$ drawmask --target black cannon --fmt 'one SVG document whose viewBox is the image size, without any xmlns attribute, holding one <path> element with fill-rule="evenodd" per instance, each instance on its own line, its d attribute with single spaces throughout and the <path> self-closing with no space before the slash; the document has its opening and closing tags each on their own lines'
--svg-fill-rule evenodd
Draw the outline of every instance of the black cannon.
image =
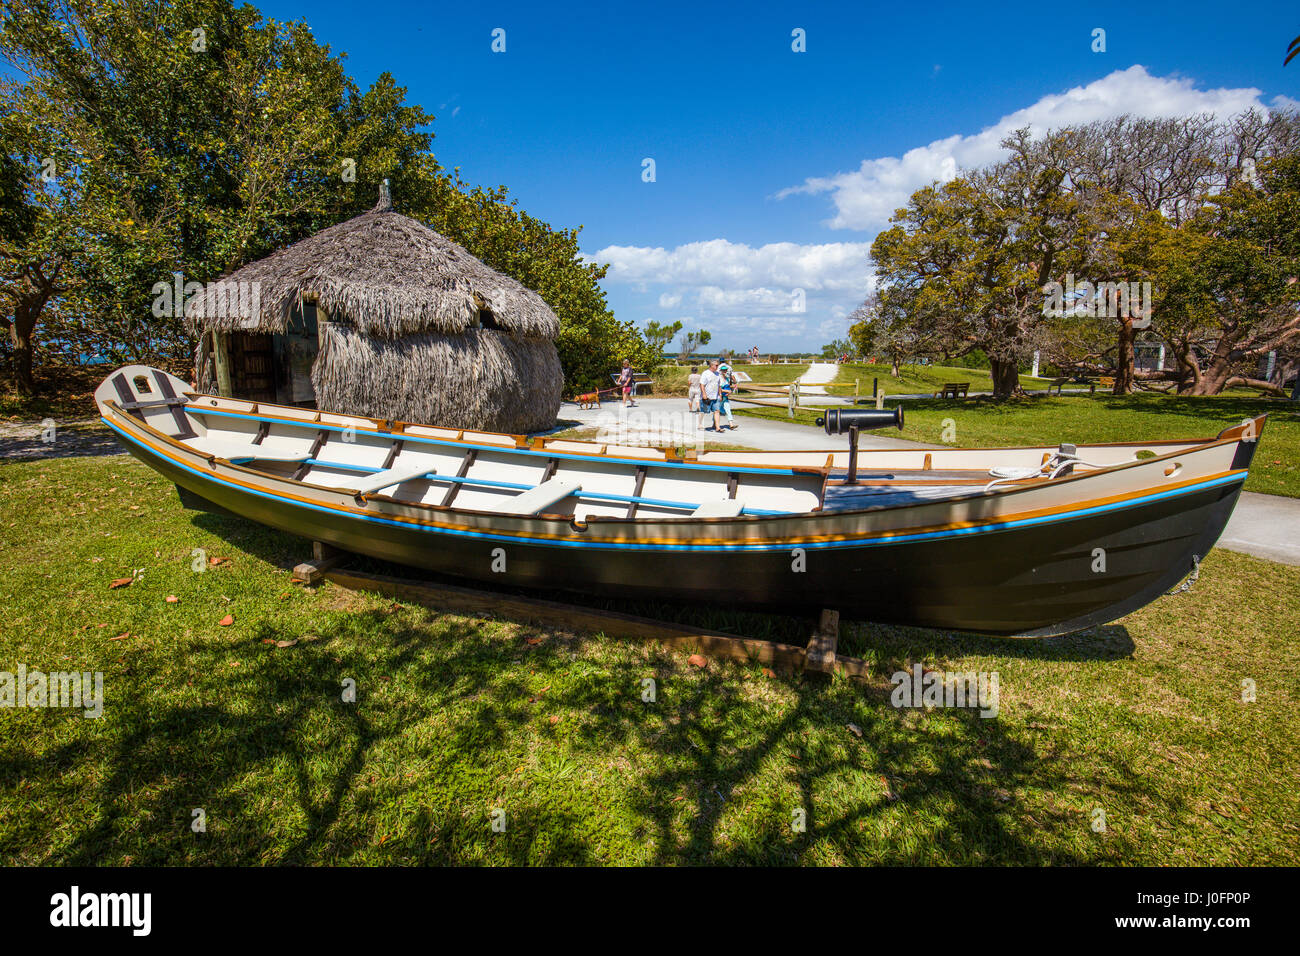
<svg viewBox="0 0 1300 956">
<path fill-rule="evenodd" d="M 904 426 L 904 409 L 900 406 L 890 410 L 846 409 L 829 409 L 824 416 L 815 421 L 829 435 L 849 433 L 850 439 L 850 452 L 848 474 L 845 483 L 851 485 L 856 484 L 857 458 L 859 433 L 861 429 L 875 429 L 892 426 L 902 430 Z"/>
<path fill-rule="evenodd" d="M 823 427 L 828 435 L 851 433 L 855 429 L 875 429 L 894 426 L 901 430 L 904 426 L 904 409 L 900 406 L 891 410 L 839 409 L 829 409 L 825 416 L 816 420 L 816 424 Z"/>
</svg>

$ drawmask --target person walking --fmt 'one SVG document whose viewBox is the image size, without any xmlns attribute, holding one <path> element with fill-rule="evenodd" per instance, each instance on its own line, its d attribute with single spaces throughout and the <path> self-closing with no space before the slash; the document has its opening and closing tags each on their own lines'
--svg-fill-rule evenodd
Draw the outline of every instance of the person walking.
<svg viewBox="0 0 1300 956">
<path fill-rule="evenodd" d="M 709 367 L 701 376 L 701 389 L 702 395 L 701 412 L 706 415 L 711 413 L 713 424 L 703 429 L 707 431 L 720 431 L 720 422 L 718 406 L 720 393 L 721 377 L 718 370 L 719 361 L 715 359 L 710 361 Z"/>
<path fill-rule="evenodd" d="M 718 405 L 719 411 L 726 415 L 728 429 L 733 430 L 737 428 L 733 420 L 730 402 L 731 395 L 737 380 L 729 364 L 724 362 L 719 368 L 720 381 L 719 386 L 719 401 Z"/>
<path fill-rule="evenodd" d="M 702 425 L 701 399 L 702 395 L 700 384 L 701 377 L 698 366 L 692 366 L 688 378 L 688 411 L 696 413 L 696 426 L 698 430 Z"/>
<path fill-rule="evenodd" d="M 633 398 L 634 380 L 633 371 L 627 358 L 622 361 L 622 368 L 617 381 L 622 393 L 622 407 L 636 407 L 636 403 Z"/>
</svg>

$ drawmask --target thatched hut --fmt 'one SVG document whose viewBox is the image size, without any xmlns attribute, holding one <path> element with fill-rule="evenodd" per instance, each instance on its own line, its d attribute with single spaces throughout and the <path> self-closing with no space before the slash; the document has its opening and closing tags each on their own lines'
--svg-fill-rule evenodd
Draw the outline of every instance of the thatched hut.
<svg viewBox="0 0 1300 956">
<path fill-rule="evenodd" d="M 209 284 L 186 305 L 186 316 L 199 338 L 195 366 L 200 391 L 412 422 L 511 432 L 538 431 L 554 425 L 561 398 L 562 373 L 555 345 L 560 321 L 538 294 L 485 265 L 460 246 L 422 224 L 393 210 L 386 181 L 375 209 L 305 239 Z"/>
</svg>

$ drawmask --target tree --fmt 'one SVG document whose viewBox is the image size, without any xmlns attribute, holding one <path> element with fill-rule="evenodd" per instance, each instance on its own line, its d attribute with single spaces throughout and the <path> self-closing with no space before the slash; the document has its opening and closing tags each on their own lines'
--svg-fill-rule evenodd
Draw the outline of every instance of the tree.
<svg viewBox="0 0 1300 956">
<path fill-rule="evenodd" d="M 649 347 L 661 353 L 682 328 L 682 321 L 676 321 L 669 325 L 662 325 L 657 321 L 651 320 L 647 325 L 643 334 Z"/>
<path fill-rule="evenodd" d="M 889 359 L 892 377 L 899 377 L 902 364 L 911 358 L 938 353 L 936 332 L 927 332 L 922 323 L 910 321 L 907 311 L 908 296 L 895 289 L 886 289 L 869 296 L 850 316 L 849 338 L 857 354 L 863 357 L 882 355 Z"/>
<path fill-rule="evenodd" d="M 37 0 L 4 6 L 0 19 L 0 55 L 25 82 L 12 99 L 15 127 L 50 137 L 42 155 L 57 156 L 58 180 L 48 191 L 60 199 L 56 228 L 26 232 L 6 246 L 0 266 L 0 295 L 47 319 L 46 341 L 119 360 L 187 367 L 194 343 L 179 315 L 151 315 L 152 287 L 179 271 L 187 281 L 209 282 L 249 261 L 373 206 L 381 179 L 389 178 L 398 209 L 442 232 L 490 265 L 540 293 L 562 321 L 558 349 L 570 388 L 595 388 L 625 357 L 647 368 L 660 359 L 631 324 L 615 319 L 598 284 L 606 269 L 581 259 L 575 229 L 555 229 L 519 210 L 504 188 L 473 188 L 438 164 L 432 153 L 431 115 L 405 101 L 406 91 L 385 73 L 363 92 L 344 71 L 342 59 L 314 40 L 306 23 L 266 20 L 253 6 L 234 7 L 230 0 L 121 3 L 104 0 Z M 52 268 L 32 269 L 53 251 L 55 237 L 76 253 L 66 258 L 48 295 L 41 295 Z M 40 205 L 30 175 L 8 170 L 5 189 L 26 188 L 31 210 Z"/>
<path fill-rule="evenodd" d="M 64 297 L 46 337 L 112 357 L 185 365 L 191 342 L 178 313 L 155 317 L 150 310 L 153 285 L 179 271 L 186 280 L 206 281 L 280 244 L 334 221 L 352 198 L 333 151 L 340 146 L 346 103 L 360 95 L 346 83 L 340 61 L 314 40 L 305 24 L 262 21 L 256 10 L 219 0 L 121 5 L 97 0 L 7 5 L 0 26 L 0 53 L 25 80 L 19 99 L 21 122 L 46 133 L 63 217 L 61 227 L 77 254 L 66 262 Z"/>
<path fill-rule="evenodd" d="M 1275 111 L 1266 116 L 1253 108 L 1221 122 L 1206 114 L 1180 118 L 1144 119 L 1125 116 L 1060 131 L 1070 146 L 1070 177 L 1073 188 L 1100 241 L 1093 243 L 1080 266 L 1096 279 L 1125 282 L 1152 281 L 1154 264 L 1148 257 L 1158 220 L 1180 229 L 1199 213 L 1206 197 L 1243 180 L 1254 181 L 1257 165 L 1269 157 L 1293 152 L 1300 143 L 1300 126 L 1294 113 Z M 1113 359 L 1116 395 L 1131 392 L 1135 384 L 1134 344 L 1138 327 L 1133 314 L 1118 314 Z"/>
<path fill-rule="evenodd" d="M 917 338 L 932 336 L 946 354 L 960 356 L 979 349 L 989 357 L 995 397 L 1002 399 L 1021 392 L 1018 370 L 1042 335 L 1043 288 L 1058 270 L 1064 272 L 1080 261 L 1089 238 L 1077 198 L 1070 193 L 1067 180 L 1067 141 L 1057 134 L 1035 142 L 1025 129 L 1003 141 L 1011 156 L 991 168 L 918 190 L 891 220 L 893 227 L 879 235 L 871 247 L 882 298 Z"/>
<path fill-rule="evenodd" d="M 35 388 L 33 365 L 37 327 L 50 302 L 65 291 L 64 277 L 70 256 L 66 232 L 68 198 L 52 188 L 48 177 L 35 171 L 39 168 L 48 170 L 64 157 L 54 156 L 37 123 L 19 107 L 21 91 L 8 86 L 0 95 L 0 228 L 0 326 L 5 334 L 13 378 L 19 394 L 31 395 Z"/>
<path fill-rule="evenodd" d="M 1293 155 L 1262 163 L 1258 188 L 1240 181 L 1214 198 L 1189 226 L 1196 240 L 1192 261 L 1202 280 L 1199 308 L 1193 311 L 1193 327 L 1209 328 L 1204 368 L 1190 354 L 1187 358 L 1194 381 L 1188 390 L 1193 394 L 1215 394 L 1238 383 L 1266 389 L 1272 385 L 1254 375 L 1254 366 L 1270 351 L 1290 348 L 1300 344 L 1300 156 Z"/>
<path fill-rule="evenodd" d="M 708 344 L 711 339 L 711 333 L 707 330 L 702 329 L 697 331 L 688 333 L 682 337 L 679 355 L 680 359 L 686 360 L 700 348 Z"/>
<path fill-rule="evenodd" d="M 856 351 L 850 339 L 838 339 L 824 345 L 821 350 L 821 357 L 828 359 L 837 360 L 843 355 L 847 354 L 851 355 Z"/>
</svg>

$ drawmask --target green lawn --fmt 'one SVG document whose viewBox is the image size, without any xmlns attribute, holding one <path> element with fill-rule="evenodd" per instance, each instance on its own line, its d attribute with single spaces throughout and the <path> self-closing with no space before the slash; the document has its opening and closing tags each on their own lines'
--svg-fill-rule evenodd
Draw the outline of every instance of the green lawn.
<svg viewBox="0 0 1300 956">
<path fill-rule="evenodd" d="M 989 370 L 939 366 L 904 365 L 900 367 L 900 377 L 892 378 L 890 366 L 886 364 L 849 363 L 840 366 L 837 379 L 829 389 L 831 394 L 854 395 L 854 380 L 858 381 L 858 395 L 871 397 L 873 379 L 879 380 L 879 389 L 887 394 L 932 394 L 948 383 L 969 383 L 971 392 L 993 391 L 992 379 Z M 1020 382 L 1026 388 L 1046 388 L 1048 380 L 1021 375 Z"/>
<path fill-rule="evenodd" d="M 1252 491 L 1300 498 L 1300 407 L 1288 401 L 1241 396 L 1183 397 L 1143 393 L 1125 396 L 1029 398 L 1005 402 L 920 399 L 905 401 L 905 428 L 901 434 L 892 430 L 883 434 L 941 445 L 945 422 L 950 418 L 955 429 L 955 445 L 966 447 L 1154 440 L 1211 437 L 1246 418 L 1267 412 L 1269 418 L 1245 488 Z M 786 408 L 737 408 L 744 414 L 790 421 Z M 811 426 L 822 410 L 798 409 L 795 420 Z"/>
<path fill-rule="evenodd" d="M 106 702 L 101 720 L 37 708 L 0 711 L 0 860 L 17 864 L 510 863 L 1299 864 L 1300 648 L 1295 641 L 1300 570 L 1215 550 L 1192 592 L 1168 598 L 1114 625 L 1050 640 L 1018 641 L 863 625 L 846 625 L 842 647 L 874 663 L 872 683 L 766 674 L 759 667 L 711 662 L 703 670 L 652 646 L 413 607 L 326 586 L 313 592 L 290 584 L 287 567 L 306 552 L 305 544 L 239 521 L 182 511 L 168 482 L 130 459 L 116 457 L 0 464 L 0 578 L 0 670 L 102 670 Z M 998 672 L 1001 715 L 991 720 L 960 710 L 899 710 L 890 706 L 887 676 L 914 659 L 932 668 Z M 720 609 L 708 614 L 661 608 L 659 612 L 767 638 L 806 634 L 807 622 Z M 201 574 L 190 569 L 195 548 L 229 561 Z M 1257 703 L 1241 702 L 1242 680 L 1256 681 Z M 657 681 L 657 701 L 642 702 L 642 679 Z M 193 809 L 206 812 L 207 833 L 191 832 Z M 339 699 L 346 679 L 356 681 L 357 704 Z M 492 810 L 505 810 L 506 832 L 491 831 Z M 807 812 L 806 832 L 791 829 L 796 810 Z M 139 570 L 143 575 L 126 588 L 108 585 Z M 1105 832 L 1092 829 L 1097 809 L 1105 812 Z"/>
</svg>

